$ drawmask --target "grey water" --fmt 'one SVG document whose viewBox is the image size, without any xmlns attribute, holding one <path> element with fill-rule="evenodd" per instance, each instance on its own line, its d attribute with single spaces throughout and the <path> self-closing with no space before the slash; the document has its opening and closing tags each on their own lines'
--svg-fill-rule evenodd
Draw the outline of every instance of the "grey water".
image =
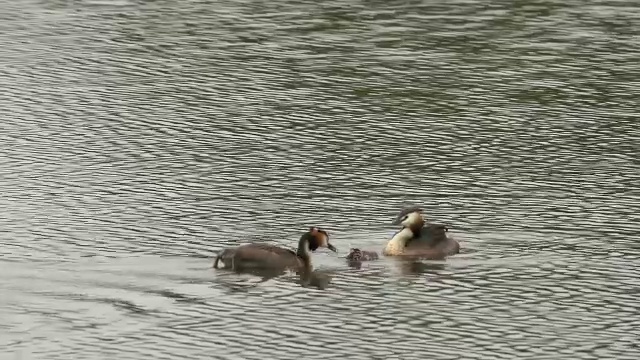
<svg viewBox="0 0 640 360">
<path fill-rule="evenodd" d="M 639 359 L 640 327 L 640 5 L 635 1 L 478 1 L 306 1 L 0 0 L 0 359 Z M 319 250 L 312 258 L 323 284 L 303 287 L 293 273 L 261 282 L 259 277 L 211 269 L 217 250 L 256 240 L 291 247 L 310 225 L 327 229 L 339 253 Z M 351 246 L 380 251 L 395 228 L 389 224 L 402 206 L 421 204 L 429 220 L 448 224 L 451 235 L 460 240 L 463 252 L 442 262 L 412 265 L 384 258 L 353 269 L 343 259 Z"/>
</svg>

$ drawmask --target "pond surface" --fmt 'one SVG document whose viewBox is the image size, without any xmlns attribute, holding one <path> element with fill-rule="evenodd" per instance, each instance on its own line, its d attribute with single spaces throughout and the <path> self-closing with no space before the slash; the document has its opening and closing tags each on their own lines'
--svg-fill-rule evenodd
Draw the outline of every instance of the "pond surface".
<svg viewBox="0 0 640 360">
<path fill-rule="evenodd" d="M 3 359 L 639 359 L 640 329 L 640 7 L 636 1 L 469 1 L 84 1 L 0 0 L 0 353 Z M 211 269 L 212 258 L 220 248 L 258 240 L 292 247 L 309 225 L 326 228 L 339 252 L 318 251 L 312 259 L 325 287 L 302 287 L 294 274 L 268 280 Z M 446 223 L 463 247 L 462 254 L 418 268 L 385 258 L 357 269 L 348 267 L 344 258 L 351 246 L 380 251 L 395 229 L 390 224 L 400 207 L 421 204 L 430 221 Z"/>
</svg>

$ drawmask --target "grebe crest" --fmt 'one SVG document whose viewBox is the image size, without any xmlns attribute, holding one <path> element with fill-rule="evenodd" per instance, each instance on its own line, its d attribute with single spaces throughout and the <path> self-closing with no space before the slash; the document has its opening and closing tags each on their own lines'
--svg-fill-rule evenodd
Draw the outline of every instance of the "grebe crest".
<svg viewBox="0 0 640 360">
<path fill-rule="evenodd" d="M 394 225 L 400 225 L 404 228 L 410 228 L 415 229 L 423 226 L 425 221 L 422 211 L 422 208 L 415 206 L 401 210 L 399 214 L 396 218 L 392 223 Z"/>
</svg>

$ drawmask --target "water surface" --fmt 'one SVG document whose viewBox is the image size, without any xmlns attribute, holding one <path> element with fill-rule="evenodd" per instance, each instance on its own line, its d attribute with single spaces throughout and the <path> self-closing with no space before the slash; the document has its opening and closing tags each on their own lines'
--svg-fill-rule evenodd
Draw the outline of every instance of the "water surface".
<svg viewBox="0 0 640 360">
<path fill-rule="evenodd" d="M 9 359 L 426 359 L 638 359 L 640 331 L 640 189 L 640 79 L 640 9 L 634 1 L 412 1 L 216 1 L 0 1 L 0 274 L 0 359 Z M 325 289 L 302 287 L 293 274 L 268 281 L 211 270 L 212 256 L 221 248 L 253 240 L 293 246 L 303 230 L 313 225 L 328 229 L 340 253 L 318 252 L 313 259 L 317 270 L 332 280 Z M 342 259 L 351 245 L 379 251 L 394 229 L 389 223 L 406 204 L 422 204 L 430 220 L 450 224 L 452 234 L 462 242 L 463 254 L 417 269 L 385 259 L 351 270 Z"/>
</svg>

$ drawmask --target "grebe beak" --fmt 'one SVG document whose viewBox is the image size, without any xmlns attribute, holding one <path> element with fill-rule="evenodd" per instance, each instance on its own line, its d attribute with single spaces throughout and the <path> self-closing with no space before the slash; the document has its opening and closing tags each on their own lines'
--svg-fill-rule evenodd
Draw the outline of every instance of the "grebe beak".
<svg viewBox="0 0 640 360">
<path fill-rule="evenodd" d="M 402 215 L 404 216 L 399 216 L 395 219 L 392 221 L 391 225 L 395 225 L 393 226 L 399 225 L 406 219 L 408 215 Z"/>
</svg>

